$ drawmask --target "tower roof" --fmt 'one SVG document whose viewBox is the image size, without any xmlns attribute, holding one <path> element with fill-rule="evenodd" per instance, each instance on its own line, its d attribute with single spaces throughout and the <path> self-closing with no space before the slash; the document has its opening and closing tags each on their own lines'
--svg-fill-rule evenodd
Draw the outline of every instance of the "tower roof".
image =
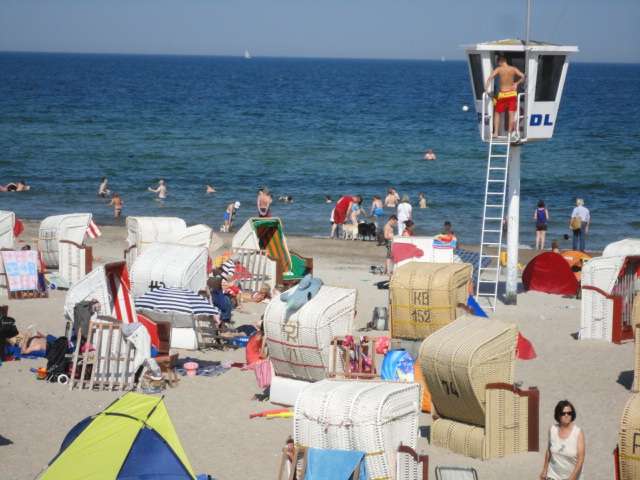
<svg viewBox="0 0 640 480">
<path fill-rule="evenodd" d="M 526 41 L 519 39 L 504 39 L 484 42 L 464 46 L 465 50 L 488 51 L 509 51 L 513 52 L 526 51 L 538 51 L 559 52 L 574 53 L 579 51 L 577 46 L 553 44 L 553 43 L 532 40 Z"/>
</svg>

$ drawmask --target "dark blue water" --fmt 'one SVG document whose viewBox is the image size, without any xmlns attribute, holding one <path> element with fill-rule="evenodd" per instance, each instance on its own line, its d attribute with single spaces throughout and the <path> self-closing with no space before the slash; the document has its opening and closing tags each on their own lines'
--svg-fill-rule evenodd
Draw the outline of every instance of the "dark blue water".
<svg viewBox="0 0 640 480">
<path fill-rule="evenodd" d="M 95 196 L 101 175 L 109 176 L 111 188 L 124 198 L 124 215 L 173 215 L 219 227 L 226 203 L 241 200 L 240 221 L 255 212 L 255 189 L 267 184 L 276 196 L 291 195 L 296 202 L 289 205 L 275 203 L 274 214 L 283 217 L 289 234 L 328 235 L 331 206 L 323 203 L 324 195 L 363 194 L 367 200 L 393 186 L 416 202 L 418 192 L 426 192 L 431 208 L 414 211 L 419 233 L 434 233 L 446 218 L 452 221 L 463 242 L 478 243 L 487 149 L 479 140 L 473 113 L 461 111 L 462 104 L 473 105 L 465 62 L 270 59 L 245 59 L 205 57 L 35 54 L 0 54 L 0 184 L 24 178 L 33 186 L 30 192 L 19 194 L 0 193 L 0 208 L 13 210 L 23 219 L 76 211 L 92 211 L 100 223 L 112 223 L 112 210 Z M 533 211 L 538 198 L 545 199 L 551 215 L 549 238 L 560 238 L 566 231 L 574 197 L 583 196 L 593 215 L 589 247 L 601 248 L 612 239 L 640 235 L 638 208 L 640 141 L 640 65 L 571 64 L 553 141 L 524 146 L 522 164 L 522 243 L 533 243 Z M 169 182 L 169 198 L 161 205 L 145 189 L 162 176 Z M 439 154 L 437 162 L 424 162 L 421 155 L 429 146 Z M 206 182 L 215 185 L 219 193 L 208 197 L 203 193 Z"/>
</svg>

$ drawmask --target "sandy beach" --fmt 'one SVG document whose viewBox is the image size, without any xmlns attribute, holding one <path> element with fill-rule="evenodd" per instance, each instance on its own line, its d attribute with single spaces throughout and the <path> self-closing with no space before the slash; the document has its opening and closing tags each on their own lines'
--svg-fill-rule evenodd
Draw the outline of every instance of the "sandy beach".
<svg viewBox="0 0 640 480">
<path fill-rule="evenodd" d="M 571 335 L 578 331 L 580 319 L 579 300 L 534 292 L 519 295 L 517 306 L 500 306 L 492 317 L 517 324 L 520 330 L 534 345 L 539 358 L 529 361 L 516 361 L 516 380 L 525 387 L 538 386 L 541 394 L 540 417 L 540 446 L 545 447 L 548 428 L 553 420 L 553 406 L 564 397 L 574 402 L 577 412 L 577 424 L 585 431 L 587 448 L 583 479 L 610 479 L 614 477 L 612 451 L 615 447 L 619 421 L 623 406 L 630 396 L 633 362 L 633 344 L 616 345 L 601 341 L 578 341 Z M 251 399 L 258 391 L 253 373 L 233 368 L 218 377 L 182 377 L 178 387 L 164 391 L 166 404 L 183 446 L 196 472 L 207 473 L 220 480 L 275 478 L 284 441 L 292 432 L 292 419 L 249 420 L 249 413 L 270 408 L 271 404 Z M 71 391 L 65 386 L 38 381 L 28 369 L 44 365 L 44 360 L 26 360 L 6 362 L 0 367 L 0 388 L 3 400 L 3 421 L 0 430 L 0 461 L 3 479 L 33 479 L 55 455 L 67 431 L 83 418 L 98 412 L 119 395 L 112 392 Z M 290 248 L 314 259 L 314 274 L 326 284 L 354 288 L 359 292 L 355 328 L 365 327 L 374 307 L 388 305 L 388 290 L 378 290 L 375 283 L 384 278 L 369 272 L 370 265 L 381 265 L 384 260 L 384 249 L 369 242 L 290 237 Z M 526 453 L 488 461 L 477 461 L 431 446 L 427 437 L 420 437 L 419 451 L 429 455 L 431 476 L 438 465 L 473 466 L 482 480 L 513 478 L 530 479 L 539 478 L 544 453 Z M 60 336 L 64 330 L 63 307 L 65 291 L 53 291 L 48 299 L 11 300 L 0 298 L 0 304 L 9 304 L 9 315 L 15 318 L 19 328 L 33 327 L 44 332 Z M 125 228 L 106 226 L 100 238 L 89 242 L 94 248 L 95 264 L 122 259 L 126 235 Z M 244 361 L 244 349 L 232 351 L 191 352 L 181 350 L 179 355 L 204 360 Z M 257 323 L 264 304 L 247 304 L 233 316 L 236 324 Z M 37 223 L 29 223 L 21 241 L 35 245 Z M 423 414 L 420 424 L 429 426 L 431 417 Z M 526 261 L 533 252 L 523 252 L 522 263 Z M 228 247 L 231 236 L 226 234 L 223 239 Z"/>
</svg>

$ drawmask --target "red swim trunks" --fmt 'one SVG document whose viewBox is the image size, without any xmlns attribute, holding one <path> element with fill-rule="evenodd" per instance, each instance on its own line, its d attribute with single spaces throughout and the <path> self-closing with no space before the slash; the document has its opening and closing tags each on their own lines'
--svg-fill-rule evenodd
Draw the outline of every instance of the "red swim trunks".
<svg viewBox="0 0 640 480">
<path fill-rule="evenodd" d="M 498 96 L 495 106 L 495 112 L 499 113 L 503 113 L 507 111 L 514 112 L 517 110 L 517 93 L 514 91 L 512 95 L 511 92 L 501 92 Z"/>
</svg>

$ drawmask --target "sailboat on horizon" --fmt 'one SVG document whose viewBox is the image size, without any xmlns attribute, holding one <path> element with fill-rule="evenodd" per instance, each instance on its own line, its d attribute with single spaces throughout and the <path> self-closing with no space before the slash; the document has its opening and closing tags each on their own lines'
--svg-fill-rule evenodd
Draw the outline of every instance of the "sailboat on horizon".
<svg viewBox="0 0 640 480">
<path fill-rule="evenodd" d="M 244 54 L 244 58 L 247 59 L 247 60 L 252 58 L 252 57 L 248 50 L 246 49 L 245 48 Z"/>
</svg>

